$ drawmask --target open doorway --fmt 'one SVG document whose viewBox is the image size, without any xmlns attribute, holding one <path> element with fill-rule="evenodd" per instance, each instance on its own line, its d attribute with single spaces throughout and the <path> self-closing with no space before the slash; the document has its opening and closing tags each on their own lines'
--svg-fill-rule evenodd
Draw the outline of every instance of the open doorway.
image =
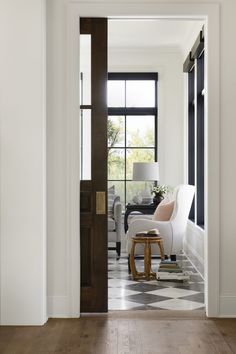
<svg viewBox="0 0 236 354">
<path fill-rule="evenodd" d="M 110 249 L 108 253 L 108 310 L 159 309 L 192 310 L 204 308 L 204 255 L 204 228 L 197 221 L 192 213 L 198 208 L 204 215 L 204 199 L 202 205 L 196 203 L 201 199 L 195 197 L 183 244 L 183 252 L 177 254 L 177 264 L 181 268 L 183 279 L 177 276 L 164 280 L 136 280 L 128 270 L 127 228 L 132 221 L 133 214 L 153 214 L 156 208 L 153 204 L 150 193 L 155 184 L 169 186 L 168 197 L 172 198 L 172 191 L 180 184 L 192 184 L 198 187 L 199 170 L 195 169 L 199 152 L 194 148 L 197 138 L 197 110 L 195 97 L 194 88 L 197 84 L 197 80 L 189 82 L 191 77 L 197 77 L 197 67 L 189 67 L 189 75 L 183 73 L 183 64 L 204 25 L 203 21 L 151 19 L 130 20 L 112 19 L 108 22 L 108 102 L 108 191 L 110 202 L 110 234 L 108 238 Z M 159 163 L 159 177 L 151 181 L 133 180 L 133 163 Z M 143 251 L 142 247 L 135 261 L 137 269 L 142 272 L 144 267 Z M 153 252 L 152 269 L 155 274 L 160 266 L 161 259 L 159 255 Z M 199 55 L 202 59 L 203 49 Z M 190 172 L 190 165 L 194 166 Z"/>
</svg>

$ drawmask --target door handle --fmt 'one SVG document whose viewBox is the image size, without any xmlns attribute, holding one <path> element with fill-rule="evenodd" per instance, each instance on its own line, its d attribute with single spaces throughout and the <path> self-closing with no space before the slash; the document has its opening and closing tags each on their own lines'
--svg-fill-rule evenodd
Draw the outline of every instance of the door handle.
<svg viewBox="0 0 236 354">
<path fill-rule="evenodd" d="M 104 191 L 97 191 L 96 194 L 96 214 L 98 215 L 102 215 L 106 214 L 106 192 Z"/>
</svg>

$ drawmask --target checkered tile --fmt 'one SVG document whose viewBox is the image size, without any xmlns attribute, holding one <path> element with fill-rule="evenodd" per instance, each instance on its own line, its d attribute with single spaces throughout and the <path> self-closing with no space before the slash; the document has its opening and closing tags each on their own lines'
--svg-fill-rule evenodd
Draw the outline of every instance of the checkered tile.
<svg viewBox="0 0 236 354">
<path fill-rule="evenodd" d="M 141 309 L 149 310 L 153 309 L 184 310 L 192 310 L 204 308 L 204 283 L 202 277 L 193 266 L 186 256 L 187 255 L 181 254 L 178 258 L 181 266 L 186 273 L 190 276 L 190 280 L 182 282 L 159 281 L 155 280 L 149 281 L 134 281 L 128 271 L 127 257 L 123 256 L 117 261 L 114 252 L 109 252 L 108 273 L 108 306 L 109 310 L 122 310 Z M 136 266 L 138 270 L 142 270 L 144 263 L 143 259 L 136 259 Z M 160 261 L 159 259 L 152 259 L 152 269 L 156 272 Z"/>
</svg>

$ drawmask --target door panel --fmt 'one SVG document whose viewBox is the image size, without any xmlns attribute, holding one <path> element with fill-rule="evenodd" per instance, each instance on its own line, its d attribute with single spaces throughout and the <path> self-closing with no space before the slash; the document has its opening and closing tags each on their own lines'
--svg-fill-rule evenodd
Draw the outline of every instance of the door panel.
<svg viewBox="0 0 236 354">
<path fill-rule="evenodd" d="M 80 22 L 80 34 L 91 34 L 91 105 L 84 105 L 82 100 L 81 109 L 91 110 L 91 181 L 80 180 L 81 194 L 80 198 L 81 204 L 80 214 L 81 226 L 81 312 L 107 312 L 107 208 L 107 19 L 99 18 L 82 18 Z M 82 81 L 81 87 L 84 86 Z M 103 192 L 102 194 L 96 192 Z"/>
</svg>

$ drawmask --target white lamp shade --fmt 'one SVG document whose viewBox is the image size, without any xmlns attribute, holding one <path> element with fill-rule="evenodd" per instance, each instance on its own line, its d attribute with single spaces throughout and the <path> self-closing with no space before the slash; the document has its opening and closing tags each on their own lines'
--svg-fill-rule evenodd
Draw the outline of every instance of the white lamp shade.
<svg viewBox="0 0 236 354">
<path fill-rule="evenodd" d="M 133 163 L 133 180 L 138 181 L 155 181 L 159 180 L 159 166 L 158 162 L 137 162 Z"/>
</svg>

